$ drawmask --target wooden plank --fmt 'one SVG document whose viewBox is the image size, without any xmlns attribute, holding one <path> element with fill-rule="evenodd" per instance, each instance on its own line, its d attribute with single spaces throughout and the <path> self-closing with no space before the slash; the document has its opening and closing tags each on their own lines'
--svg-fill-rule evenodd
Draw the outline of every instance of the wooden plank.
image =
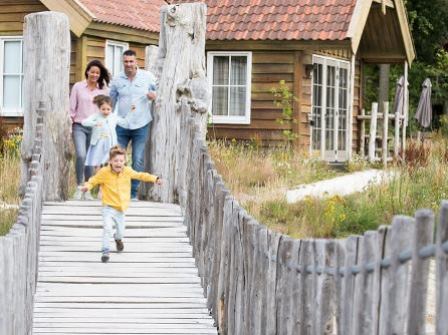
<svg viewBox="0 0 448 335">
<path fill-rule="evenodd" d="M 404 333 L 406 328 L 407 320 L 408 306 L 410 297 L 409 286 L 411 272 L 409 263 L 401 264 L 399 260 L 399 254 L 409 247 L 409 241 L 413 240 L 415 225 L 413 218 L 402 216 L 395 216 L 387 237 L 385 248 L 385 257 L 390 257 L 391 265 L 381 273 L 382 297 L 381 304 L 379 330 L 379 334 Z"/>
<path fill-rule="evenodd" d="M 337 326 L 337 334 L 353 334 L 352 328 L 353 322 L 353 313 L 355 285 L 355 276 L 351 271 L 352 267 L 354 267 L 358 258 L 358 245 L 360 236 L 351 236 L 341 242 L 341 247 L 338 256 L 338 263 L 343 270 L 342 277 L 340 284 L 338 299 L 338 310 L 336 317 L 338 321 Z"/>
<path fill-rule="evenodd" d="M 112 334 L 142 334 L 142 329 L 125 329 L 121 330 L 112 328 L 101 329 L 101 333 L 93 333 L 99 329 L 93 328 L 89 329 L 69 328 L 39 329 L 34 328 L 33 333 L 38 334 L 44 335 L 53 334 L 51 335 L 58 334 L 70 335 L 77 334 L 101 335 Z M 217 334 L 216 330 L 206 329 L 187 329 L 173 327 L 169 329 L 149 329 L 145 330 L 145 334 Z"/>
<path fill-rule="evenodd" d="M 441 206 L 439 223 L 437 227 L 437 234 L 436 241 L 437 245 L 436 260 L 436 272 L 437 270 L 436 279 L 436 313 L 437 317 L 436 322 L 436 334 L 444 334 L 448 333 L 448 320 L 445 315 L 448 315 L 448 253 L 441 247 L 448 242 L 448 201 L 443 201 Z"/>
<path fill-rule="evenodd" d="M 428 292 L 428 284 L 430 269 L 430 259 L 422 260 L 419 255 L 420 250 L 433 242 L 434 216 L 433 212 L 428 210 L 418 210 L 415 215 L 415 226 L 412 244 L 413 254 L 411 266 L 412 272 L 410 275 L 409 296 L 409 306 L 407 314 L 407 332 L 424 333 L 426 320 L 426 304 Z"/>
</svg>

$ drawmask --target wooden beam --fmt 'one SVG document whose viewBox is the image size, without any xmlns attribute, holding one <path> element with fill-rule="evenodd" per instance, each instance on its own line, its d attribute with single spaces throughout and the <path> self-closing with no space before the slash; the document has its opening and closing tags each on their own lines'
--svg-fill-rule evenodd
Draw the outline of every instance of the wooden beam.
<svg viewBox="0 0 448 335">
<path fill-rule="evenodd" d="M 85 31 L 85 34 L 104 38 L 108 39 L 121 41 L 138 43 L 148 45 L 157 45 L 159 38 L 158 33 L 154 32 L 150 32 L 138 29 L 131 28 L 107 23 L 96 22 L 92 21 L 89 25 Z"/>
<path fill-rule="evenodd" d="M 395 8 L 395 6 L 392 0 L 373 0 L 373 2 L 379 3 L 385 6 L 386 7 L 391 8 Z"/>
<path fill-rule="evenodd" d="M 49 10 L 54 11 L 61 12 L 67 15 L 69 19 L 70 25 L 70 30 L 78 37 L 80 37 L 94 17 L 84 6 L 81 6 L 79 2 L 75 0 L 68 0 L 64 1 L 56 0 L 40 0 Z"/>
<path fill-rule="evenodd" d="M 350 40 L 346 40 L 330 41 L 281 41 L 283 40 L 268 41 L 264 40 L 260 41 L 245 41 L 247 40 L 239 41 L 232 40 L 230 41 L 206 40 L 206 51 L 219 50 L 274 50 L 278 51 L 283 50 L 297 51 L 308 50 L 337 49 L 345 49 L 350 50 L 351 48 Z"/>
</svg>

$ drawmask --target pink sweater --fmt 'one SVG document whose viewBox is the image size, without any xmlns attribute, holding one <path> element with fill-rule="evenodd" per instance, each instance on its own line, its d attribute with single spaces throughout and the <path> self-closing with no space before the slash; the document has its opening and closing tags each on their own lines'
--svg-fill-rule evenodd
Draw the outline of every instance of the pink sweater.
<svg viewBox="0 0 448 335">
<path fill-rule="evenodd" d="M 93 98 L 97 95 L 102 94 L 108 95 L 108 88 L 99 89 L 98 87 L 93 90 L 89 89 L 87 85 L 87 81 L 85 80 L 80 82 L 75 83 L 71 90 L 70 99 L 70 117 L 73 123 L 80 123 L 88 117 L 99 111 L 98 108 L 93 102 Z"/>
</svg>

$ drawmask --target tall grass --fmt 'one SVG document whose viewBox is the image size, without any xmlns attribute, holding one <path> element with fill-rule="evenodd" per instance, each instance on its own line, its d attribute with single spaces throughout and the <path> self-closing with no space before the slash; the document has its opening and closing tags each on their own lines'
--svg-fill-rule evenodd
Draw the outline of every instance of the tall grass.
<svg viewBox="0 0 448 335">
<path fill-rule="evenodd" d="M 10 205 L 19 205 L 20 200 L 18 195 L 18 191 L 20 178 L 20 160 L 19 156 L 13 153 L 7 152 L 0 156 L 0 232 L 0 236 L 6 234 L 14 223 L 17 217 L 18 209 L 14 208 L 4 208 Z"/>
<path fill-rule="evenodd" d="M 363 192 L 344 197 L 338 196 L 321 199 L 309 197 L 295 204 L 287 204 L 285 198 L 285 190 L 296 183 L 304 183 L 334 176 L 334 172 L 328 169 L 324 164 L 305 155 L 289 156 L 278 159 L 283 153 L 275 152 L 262 153 L 252 150 L 229 148 L 211 143 L 211 151 L 219 171 L 240 203 L 259 221 L 273 229 L 297 238 L 316 237 L 342 237 L 352 234 L 360 234 L 371 229 L 376 229 L 382 224 L 389 224 L 393 216 L 398 214 L 413 215 L 418 208 L 429 208 L 436 211 L 442 199 L 448 199 L 448 140 L 436 134 L 430 142 L 408 141 L 405 164 L 398 164 L 392 168 L 397 172 L 394 178 L 389 182 L 371 186 Z M 282 172 L 282 166 L 288 165 L 287 169 Z M 250 180 L 249 184 L 244 181 Z"/>
</svg>

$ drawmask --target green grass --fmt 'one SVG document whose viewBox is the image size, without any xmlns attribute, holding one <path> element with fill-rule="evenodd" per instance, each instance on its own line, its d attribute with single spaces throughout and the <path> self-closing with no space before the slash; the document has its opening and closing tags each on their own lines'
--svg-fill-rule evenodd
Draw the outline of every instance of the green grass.
<svg viewBox="0 0 448 335">
<path fill-rule="evenodd" d="M 448 198 L 448 140 L 435 134 L 432 141 L 422 145 L 408 140 L 406 156 L 406 164 L 399 164 L 392 167 L 397 173 L 392 182 L 371 186 L 363 192 L 344 197 L 337 196 L 321 199 L 309 197 L 295 204 L 287 204 L 285 198 L 286 189 L 296 184 L 307 183 L 335 176 L 335 172 L 316 160 L 300 154 L 295 157 L 288 155 L 281 157 L 282 153 L 271 151 L 267 153 L 238 147 L 230 149 L 213 143 L 210 145 L 213 158 L 226 183 L 243 207 L 260 222 L 275 230 L 297 238 L 320 237 L 344 237 L 351 234 L 361 234 L 368 230 L 377 229 L 381 224 L 390 224 L 394 215 L 401 214 L 413 216 L 418 208 L 428 208 L 437 211 L 441 201 Z M 358 160 L 351 164 L 361 166 L 364 164 Z M 249 173 L 251 167 L 253 172 Z"/>
</svg>

